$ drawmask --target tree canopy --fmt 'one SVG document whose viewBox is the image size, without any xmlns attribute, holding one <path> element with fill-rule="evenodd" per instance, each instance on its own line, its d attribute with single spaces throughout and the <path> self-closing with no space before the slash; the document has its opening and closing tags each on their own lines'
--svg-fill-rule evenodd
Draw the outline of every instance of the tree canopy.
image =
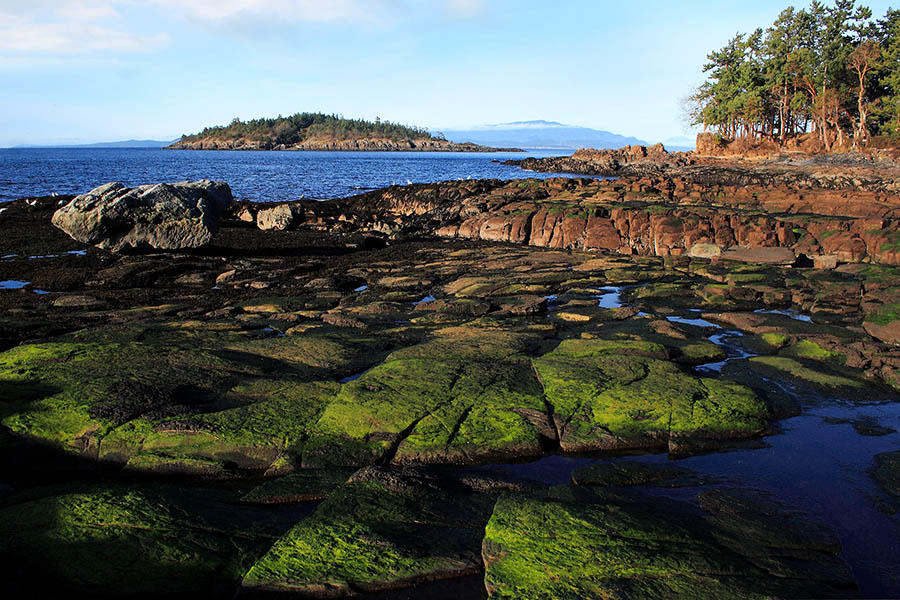
<svg viewBox="0 0 900 600">
<path fill-rule="evenodd" d="M 856 5 L 855 0 L 836 0 L 830 5 L 814 0 L 809 7 L 799 10 L 793 7 L 785 8 L 771 26 L 748 33 L 737 33 L 723 48 L 709 53 L 704 69 L 707 79 L 687 100 L 690 124 L 714 129 L 725 138 L 767 138 L 782 143 L 796 135 L 814 132 L 826 150 L 867 145 L 872 134 L 900 138 L 900 10 L 889 9 L 882 19 L 874 19 L 870 9 Z"/>
</svg>

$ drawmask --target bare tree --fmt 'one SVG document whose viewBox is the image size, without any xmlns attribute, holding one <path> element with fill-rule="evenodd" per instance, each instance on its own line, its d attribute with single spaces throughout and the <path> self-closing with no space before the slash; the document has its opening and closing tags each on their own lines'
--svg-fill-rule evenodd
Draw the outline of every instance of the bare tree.
<svg viewBox="0 0 900 600">
<path fill-rule="evenodd" d="M 868 73 L 876 67 L 881 54 L 881 49 L 878 43 L 867 39 L 854 49 L 848 59 L 848 65 L 856 72 L 858 79 L 858 91 L 857 98 L 858 120 L 853 139 L 853 147 L 858 149 L 860 144 L 867 146 L 869 135 L 866 123 L 870 104 L 866 100 L 866 81 Z"/>
</svg>

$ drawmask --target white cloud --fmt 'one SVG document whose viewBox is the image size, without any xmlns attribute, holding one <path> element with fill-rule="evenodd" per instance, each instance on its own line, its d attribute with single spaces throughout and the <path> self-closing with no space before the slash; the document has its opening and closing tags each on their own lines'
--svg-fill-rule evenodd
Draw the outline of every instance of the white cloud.
<svg viewBox="0 0 900 600">
<path fill-rule="evenodd" d="M 451 14 L 459 16 L 468 17 L 478 14 L 484 9 L 485 5 L 484 0 L 447 0 L 446 4 L 446 8 Z"/>
<path fill-rule="evenodd" d="M 168 35 L 161 33 L 139 34 L 128 31 L 121 23 L 118 7 L 125 4 L 131 4 L 133 0 L 32 0 L 28 2 L 0 0 L 0 51 L 7 60 L 17 57 L 59 57 L 90 56 L 104 53 L 137 52 L 152 50 L 168 44 Z"/>
<path fill-rule="evenodd" d="M 153 4 L 187 17 L 203 21 L 222 22 L 243 18 L 259 19 L 264 18 L 275 22 L 372 22 L 381 21 L 403 7 L 404 2 L 400 0 L 192 0 L 188 2 L 181 0 L 148 0 Z"/>
<path fill-rule="evenodd" d="M 168 42 L 168 36 L 164 34 L 142 36 L 86 22 L 41 22 L 20 20 L 0 27 L 0 52 L 8 53 L 45 56 L 78 55 L 102 52 L 136 52 L 154 49 L 164 45 Z"/>
<path fill-rule="evenodd" d="M 344 23 L 386 25 L 421 16 L 445 13 L 455 16 L 472 16 L 484 9 L 484 0 L 327 0 L 25 0 L 0 0 L 0 54 L 7 60 L 19 57 L 74 57 L 95 56 L 101 53 L 128 53 L 154 50 L 169 43 L 169 36 L 164 33 L 134 31 L 129 29 L 121 13 L 134 8 L 160 11 L 172 17 L 213 25 L 222 25 L 234 30 L 246 29 L 257 34 L 266 31 L 272 32 L 284 26 L 304 22 L 331 24 Z"/>
</svg>

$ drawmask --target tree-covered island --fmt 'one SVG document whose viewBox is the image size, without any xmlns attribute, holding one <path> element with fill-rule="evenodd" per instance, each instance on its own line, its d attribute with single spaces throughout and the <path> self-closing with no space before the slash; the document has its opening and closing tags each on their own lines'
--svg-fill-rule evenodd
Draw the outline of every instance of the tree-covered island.
<svg viewBox="0 0 900 600">
<path fill-rule="evenodd" d="M 376 118 L 374 122 L 361 119 L 349 119 L 336 115 L 304 112 L 285 117 L 255 119 L 246 121 L 235 118 L 229 125 L 208 127 L 194 135 L 185 135 L 166 149 L 213 150 L 328 150 L 367 151 L 424 151 L 491 152 L 499 149 L 469 143 L 455 143 L 447 141 L 442 134 L 432 134 L 424 128 L 404 125 Z"/>
</svg>

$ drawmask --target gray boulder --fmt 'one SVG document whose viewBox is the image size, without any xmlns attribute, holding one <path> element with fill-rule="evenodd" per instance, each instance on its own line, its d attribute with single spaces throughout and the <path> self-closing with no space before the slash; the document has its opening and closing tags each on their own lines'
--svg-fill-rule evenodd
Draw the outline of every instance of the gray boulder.
<svg viewBox="0 0 900 600">
<path fill-rule="evenodd" d="M 233 198 L 228 183 L 202 180 L 193 182 L 165 183 L 141 186 L 131 189 L 118 182 L 105 184 L 77 197 L 54 213 L 51 223 L 74 239 L 113 251 L 120 251 L 126 248 L 173 250 L 199 247 L 209 242 L 217 231 L 220 219 Z"/>
</svg>

